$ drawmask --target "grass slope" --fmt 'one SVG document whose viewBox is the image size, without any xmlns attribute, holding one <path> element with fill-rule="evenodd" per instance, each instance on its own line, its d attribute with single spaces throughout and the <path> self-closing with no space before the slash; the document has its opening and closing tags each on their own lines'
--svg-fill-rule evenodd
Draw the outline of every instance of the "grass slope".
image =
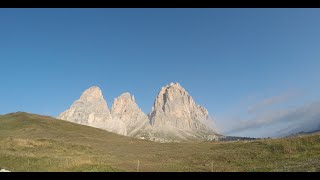
<svg viewBox="0 0 320 180">
<path fill-rule="evenodd" d="M 80 125 L 44 116 L 19 112 L 0 116 L 0 167 L 12 171 L 137 171 L 137 162 L 140 161 L 140 166 L 139 171 L 320 171 L 320 134 L 282 139 L 264 140 L 249 142 L 242 141 L 238 142 L 197 142 L 175 143 L 159 143 L 136 139 L 119 135 L 94 128 Z"/>
</svg>

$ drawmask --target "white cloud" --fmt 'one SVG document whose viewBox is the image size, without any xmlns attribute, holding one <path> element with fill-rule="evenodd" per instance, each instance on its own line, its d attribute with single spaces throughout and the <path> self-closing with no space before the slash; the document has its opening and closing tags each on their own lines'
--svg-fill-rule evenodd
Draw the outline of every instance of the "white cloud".
<svg viewBox="0 0 320 180">
<path fill-rule="evenodd" d="M 308 104 L 301 107 L 290 109 L 289 108 L 276 111 L 266 112 L 262 114 L 256 116 L 250 120 L 242 121 L 234 126 L 229 130 L 224 133 L 233 133 L 258 128 L 265 127 L 270 125 L 274 125 L 278 123 L 288 123 L 288 128 L 284 129 L 283 128 L 283 132 L 279 131 L 274 131 L 273 134 L 278 135 L 282 135 L 290 133 L 294 133 L 300 131 L 310 131 L 315 130 L 319 128 L 320 122 L 320 101 Z"/>
<path fill-rule="evenodd" d="M 250 113 L 254 113 L 269 106 L 277 104 L 282 103 L 291 99 L 299 95 L 298 93 L 294 92 L 287 92 L 281 95 L 280 95 L 265 99 L 253 105 L 248 107 L 247 112 Z"/>
</svg>

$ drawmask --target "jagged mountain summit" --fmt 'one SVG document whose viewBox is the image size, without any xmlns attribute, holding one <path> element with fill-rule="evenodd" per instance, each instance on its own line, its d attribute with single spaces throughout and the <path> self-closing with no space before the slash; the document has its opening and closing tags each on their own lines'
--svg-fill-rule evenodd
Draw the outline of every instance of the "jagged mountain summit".
<svg viewBox="0 0 320 180">
<path fill-rule="evenodd" d="M 162 88 L 157 97 L 152 108 L 152 111 L 149 116 L 152 125 L 158 127 L 167 126 L 172 127 L 183 130 L 202 129 L 207 129 L 208 124 L 204 121 L 209 119 L 209 114 L 207 110 L 203 107 L 196 104 L 192 98 L 184 88 L 178 83 L 171 83 L 170 86 L 166 86 Z"/>
<path fill-rule="evenodd" d="M 127 135 L 129 136 L 133 136 L 137 134 L 141 128 L 142 128 L 149 125 L 149 123 L 148 116 L 144 113 L 142 111 L 138 106 L 136 103 L 133 94 L 131 97 L 130 93 L 126 92 L 121 95 L 117 98 L 116 97 L 112 106 L 111 111 L 112 118 L 118 121 L 118 120 L 124 122 L 125 125 L 127 130 Z"/>
<path fill-rule="evenodd" d="M 193 99 L 183 87 L 178 83 L 169 83 L 171 84 L 164 87 L 162 87 L 155 100 L 154 105 L 150 114 L 149 115 L 150 123 L 154 129 L 163 134 L 170 136 L 174 136 L 178 137 L 182 139 L 207 139 L 211 135 L 215 134 L 216 129 L 213 121 L 210 117 L 208 112 L 203 106 L 197 105 Z"/>
<path fill-rule="evenodd" d="M 163 142 L 168 142 L 186 140 L 208 140 L 217 139 L 220 135 L 216 133 L 215 125 L 208 112 L 205 108 L 195 103 L 193 99 L 183 87 L 178 83 L 171 83 L 161 89 L 156 98 L 151 112 L 147 115 L 141 110 L 135 101 L 134 96 L 127 92 L 114 99 L 110 111 L 99 87 L 94 86 L 84 91 L 80 98 L 73 103 L 70 108 L 59 115 L 58 119 L 65 120 L 102 129 L 122 135 Z"/>
<path fill-rule="evenodd" d="M 121 121 L 113 119 L 109 110 L 106 102 L 103 97 L 101 89 L 97 86 L 93 86 L 83 92 L 80 98 L 73 103 L 69 109 L 60 114 L 57 118 L 60 119 L 65 120 L 76 123 L 90 126 L 98 128 L 117 133 L 122 135 L 126 135 L 127 133 L 124 123 Z"/>
</svg>

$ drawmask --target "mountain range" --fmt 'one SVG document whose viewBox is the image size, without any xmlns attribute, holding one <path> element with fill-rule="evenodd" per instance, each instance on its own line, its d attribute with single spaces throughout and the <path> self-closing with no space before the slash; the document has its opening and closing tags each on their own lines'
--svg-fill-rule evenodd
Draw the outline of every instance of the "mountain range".
<svg viewBox="0 0 320 180">
<path fill-rule="evenodd" d="M 110 110 L 100 88 L 96 86 L 91 87 L 84 91 L 78 100 L 74 101 L 70 108 L 61 113 L 57 118 L 60 119 L 105 130 L 111 132 L 126 136 L 135 137 L 141 139 L 146 139 L 159 142 L 178 142 L 188 140 L 216 140 L 221 136 L 217 131 L 214 121 L 205 107 L 198 105 L 184 88 L 178 83 L 172 83 L 161 88 L 154 102 L 151 112 L 147 115 L 140 109 L 134 98 L 128 91 L 115 98 Z"/>
</svg>

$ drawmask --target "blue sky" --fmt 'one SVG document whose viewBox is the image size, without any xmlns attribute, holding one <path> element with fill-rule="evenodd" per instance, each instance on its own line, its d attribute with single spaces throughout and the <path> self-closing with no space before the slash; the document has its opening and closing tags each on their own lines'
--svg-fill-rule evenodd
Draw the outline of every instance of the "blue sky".
<svg viewBox="0 0 320 180">
<path fill-rule="evenodd" d="M 133 94 L 138 104 L 145 113 L 149 113 L 157 94 L 161 87 L 172 82 L 178 82 L 192 95 L 196 102 L 207 108 L 221 130 L 231 135 L 256 136 L 267 136 L 292 124 L 284 120 L 275 123 L 280 117 L 272 117 L 270 121 L 261 121 L 269 118 L 265 114 L 271 115 L 280 112 L 295 112 L 300 108 L 320 100 L 319 70 L 320 64 L 320 9 L 315 9 L 0 9 L 0 60 L 1 64 L 0 79 L 0 114 L 18 111 L 24 111 L 55 116 L 69 107 L 73 101 L 77 99 L 85 89 L 93 85 L 99 86 L 103 91 L 105 98 L 110 108 L 114 98 L 127 91 Z M 255 127 L 247 126 L 255 122 L 262 122 Z"/>
</svg>

